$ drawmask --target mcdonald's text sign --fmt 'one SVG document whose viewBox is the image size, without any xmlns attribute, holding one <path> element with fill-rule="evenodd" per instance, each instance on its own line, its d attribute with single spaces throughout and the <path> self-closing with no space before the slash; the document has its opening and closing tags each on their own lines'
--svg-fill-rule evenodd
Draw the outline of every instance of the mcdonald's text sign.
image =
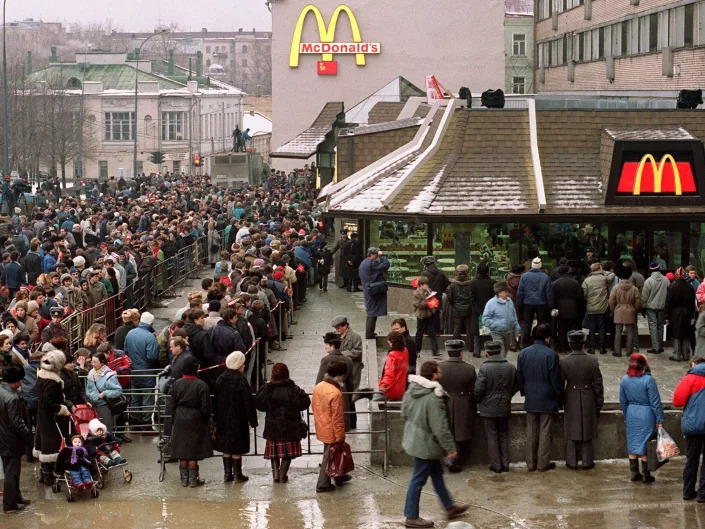
<svg viewBox="0 0 705 529">
<path fill-rule="evenodd" d="M 299 65 L 300 55 L 312 54 L 321 56 L 321 61 L 317 61 L 317 74 L 322 75 L 337 75 L 337 62 L 332 59 L 335 54 L 354 54 L 357 66 L 365 66 L 367 54 L 379 54 L 381 50 L 381 44 L 377 42 L 363 42 L 357 20 L 351 9 L 345 5 L 338 5 L 333 12 L 327 25 L 318 7 L 309 4 L 303 8 L 296 22 L 291 44 L 289 66 L 296 69 Z M 301 42 L 305 22 L 309 14 L 313 16 L 316 21 L 319 38 L 319 42 Z M 345 14 L 349 23 L 353 42 L 335 42 L 336 30 L 341 14 Z"/>
</svg>

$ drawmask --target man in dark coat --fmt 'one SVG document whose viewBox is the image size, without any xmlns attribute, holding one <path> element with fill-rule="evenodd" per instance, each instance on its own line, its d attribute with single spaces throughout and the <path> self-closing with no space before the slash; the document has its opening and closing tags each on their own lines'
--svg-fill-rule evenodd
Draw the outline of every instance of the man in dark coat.
<svg viewBox="0 0 705 529">
<path fill-rule="evenodd" d="M 443 388 L 450 396 L 448 409 L 449 423 L 456 446 L 457 456 L 451 461 L 449 472 L 460 472 L 467 461 L 470 454 L 473 425 L 473 419 L 475 412 L 475 401 L 474 390 L 477 377 L 475 367 L 471 364 L 463 361 L 462 354 L 465 344 L 463 340 L 453 340 L 445 341 L 445 346 L 449 359 L 439 364 L 441 371 L 441 377 L 440 382 Z"/>
<path fill-rule="evenodd" d="M 19 488 L 20 483 L 21 459 L 32 436 L 30 426 L 28 409 L 20 391 L 21 383 L 25 373 L 22 367 L 14 365 L 7 365 L 2 372 L 3 381 L 0 385 L 0 456 L 2 460 L 4 475 L 3 512 L 21 511 L 31 501 L 23 498 Z"/>
<path fill-rule="evenodd" d="M 347 289 L 349 284 L 349 274 L 348 270 L 349 266 L 348 264 L 350 245 L 350 240 L 348 237 L 348 230 L 344 228 L 341 232 L 341 236 L 335 244 L 331 251 L 333 255 L 338 251 L 340 252 L 339 257 L 338 273 L 343 279 L 343 283 L 340 287 Z"/>
<path fill-rule="evenodd" d="M 557 324 L 558 352 L 566 352 L 568 349 L 567 336 L 569 331 L 576 330 L 580 327 L 585 308 L 583 289 L 577 280 L 569 276 L 569 267 L 559 267 L 558 278 L 552 283 L 554 300 L 554 307 L 559 311 L 556 318 Z"/>
<path fill-rule="evenodd" d="M 489 469 L 496 473 L 509 472 L 509 436 L 508 431 L 512 397 L 519 390 L 515 366 L 509 363 L 502 354 L 502 344 L 498 341 L 490 341 L 485 344 L 487 359 L 480 368 L 475 386 L 475 395 L 478 405 L 478 411 L 484 422 L 487 440 L 488 454 L 490 461 Z"/>
<path fill-rule="evenodd" d="M 353 408 L 352 397 L 352 393 L 355 389 L 353 377 L 353 362 L 350 357 L 342 353 L 341 348 L 341 336 L 336 332 L 329 332 L 324 335 L 324 342 L 326 354 L 321 360 L 315 384 L 320 383 L 324 378 L 328 368 L 333 362 L 344 362 L 346 366 L 347 370 L 344 380 L 344 391 L 349 394 L 344 395 L 345 405 L 345 411 L 348 412 Z M 346 412 L 345 419 L 346 431 L 349 431 L 351 427 L 351 415 Z"/>
<path fill-rule="evenodd" d="M 535 343 L 520 352 L 517 362 L 517 376 L 521 393 L 525 397 L 524 408 L 527 418 L 526 451 L 527 467 L 530 472 L 553 470 L 556 464 L 550 461 L 551 431 L 553 416 L 558 410 L 562 392 L 562 385 L 558 354 L 549 347 L 551 332 L 551 324 L 543 323 L 534 328 L 532 333 Z"/>
<path fill-rule="evenodd" d="M 673 354 L 668 359 L 673 361 L 689 360 L 690 354 L 689 338 L 693 330 L 692 321 L 695 315 L 695 289 L 685 281 L 686 273 L 682 266 L 675 271 L 675 281 L 669 286 L 666 299 L 665 314 L 666 323 L 669 325 L 671 336 L 673 340 Z"/>
<path fill-rule="evenodd" d="M 494 285 L 496 281 L 489 276 L 489 267 L 484 262 L 477 266 L 477 277 L 471 281 L 470 285 L 472 300 L 471 330 L 467 332 L 473 336 L 473 356 L 480 357 L 480 334 L 479 319 L 483 314 L 486 303 L 495 296 Z"/>
<path fill-rule="evenodd" d="M 359 293 L 360 289 L 361 275 L 359 269 L 360 266 L 363 261 L 362 256 L 362 247 L 357 233 L 352 233 L 350 242 L 347 245 L 347 272 L 348 276 L 347 289 L 348 292 L 354 291 Z"/>
<path fill-rule="evenodd" d="M 473 295 L 469 275 L 469 267 L 465 264 L 461 264 L 456 267 L 456 275 L 451 282 L 448 290 L 447 301 L 451 308 L 451 314 L 454 323 L 453 328 L 453 339 L 460 339 L 464 327 L 470 346 L 470 352 L 474 351 L 473 347 L 472 332 Z"/>
<path fill-rule="evenodd" d="M 200 309 L 191 309 L 184 314 L 188 322 L 184 325 L 184 329 L 187 333 L 189 338 L 189 345 L 193 355 L 199 362 L 202 368 L 214 365 L 214 360 L 209 333 L 203 327 L 205 320 L 205 312 Z"/>
<path fill-rule="evenodd" d="M 561 378 L 564 384 L 564 427 L 566 443 L 566 466 L 574 470 L 578 469 L 577 463 L 579 452 L 583 470 L 589 470 L 595 466 L 592 440 L 598 437 L 598 416 L 604 402 L 603 380 L 598 361 L 595 357 L 587 354 L 584 349 L 587 341 L 587 334 L 581 330 L 575 330 L 569 332 L 567 337 L 571 353 L 560 361 Z"/>
<path fill-rule="evenodd" d="M 367 253 L 367 257 L 359 266 L 359 275 L 364 294 L 366 314 L 366 339 L 374 339 L 376 335 L 375 330 L 377 317 L 383 316 L 387 316 L 387 297 L 386 284 L 384 274 L 389 268 L 390 264 L 387 258 L 378 247 L 369 247 Z"/>
<path fill-rule="evenodd" d="M 23 262 L 24 269 L 27 275 L 28 284 L 36 285 L 37 278 L 42 274 L 41 258 L 38 252 L 39 248 L 39 245 L 36 241 L 30 245 L 30 252 L 24 257 Z"/>
</svg>

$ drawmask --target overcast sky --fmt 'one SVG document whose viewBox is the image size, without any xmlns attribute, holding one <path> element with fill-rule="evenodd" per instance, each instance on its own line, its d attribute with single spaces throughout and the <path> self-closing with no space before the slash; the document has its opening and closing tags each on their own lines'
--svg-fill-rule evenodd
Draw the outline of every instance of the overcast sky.
<svg viewBox="0 0 705 529">
<path fill-rule="evenodd" d="M 47 22 L 80 23 L 102 22 L 106 19 L 112 19 L 113 23 L 125 31 L 152 31 L 160 22 L 165 25 L 174 21 L 186 31 L 200 31 L 204 26 L 212 31 L 224 31 L 242 29 L 271 30 L 271 16 L 263 0 L 82 0 L 64 0 L 51 2 L 46 0 L 9 0 L 7 4 L 6 18 L 8 22 L 28 18 L 41 19 Z"/>
</svg>

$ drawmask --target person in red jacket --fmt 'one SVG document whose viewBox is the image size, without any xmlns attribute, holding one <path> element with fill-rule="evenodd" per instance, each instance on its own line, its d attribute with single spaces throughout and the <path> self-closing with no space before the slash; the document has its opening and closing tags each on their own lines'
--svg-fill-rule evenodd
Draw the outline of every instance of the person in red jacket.
<svg viewBox="0 0 705 529">
<path fill-rule="evenodd" d="M 701 455 L 705 450 L 705 390 L 705 358 L 698 356 L 691 358 L 690 369 L 680 382 L 674 392 L 673 399 L 673 405 L 677 407 L 685 407 L 681 420 L 681 428 L 686 440 L 686 461 L 683 472 L 684 485 L 683 490 L 683 500 L 691 500 L 697 497 L 697 503 L 705 503 L 705 473 L 701 468 L 700 482 L 696 492 L 696 484 Z"/>
<path fill-rule="evenodd" d="M 382 376 L 379 382 L 379 390 L 385 393 L 388 400 L 401 400 L 406 389 L 406 382 L 409 364 L 408 359 L 408 351 L 405 345 L 404 336 L 400 333 L 393 331 L 386 335 L 390 349 L 386 358 Z"/>
</svg>

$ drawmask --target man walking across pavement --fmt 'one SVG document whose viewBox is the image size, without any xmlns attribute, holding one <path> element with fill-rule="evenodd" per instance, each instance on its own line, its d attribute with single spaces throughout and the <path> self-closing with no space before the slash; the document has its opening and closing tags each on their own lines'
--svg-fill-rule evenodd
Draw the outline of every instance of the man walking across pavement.
<svg viewBox="0 0 705 529">
<path fill-rule="evenodd" d="M 637 315 L 641 307 L 641 299 L 638 288 L 630 281 L 632 268 L 624 266 L 619 268 L 619 274 L 620 282 L 612 289 L 609 300 L 610 309 L 614 315 L 615 331 L 613 356 L 621 357 L 621 351 L 622 331 L 626 332 L 626 355 L 629 356 L 633 353 L 633 344 L 635 340 L 635 333 L 637 321 Z M 693 294 L 693 306 L 694 304 L 694 292 Z M 638 333 L 636 338 L 638 341 Z"/>
<path fill-rule="evenodd" d="M 549 347 L 552 332 L 550 324 L 542 323 L 534 328 L 532 335 L 536 343 L 520 352 L 517 362 L 517 376 L 521 394 L 525 397 L 524 406 L 527 421 L 526 444 L 526 460 L 529 473 L 537 469 L 541 472 L 554 469 L 556 464 L 550 461 L 551 431 L 553 416 L 558 410 L 562 393 L 562 386 L 558 354 Z"/>
<path fill-rule="evenodd" d="M 448 397 L 440 383 L 441 371 L 436 361 L 427 361 L 422 364 L 419 375 L 409 375 L 410 385 L 402 401 L 401 415 L 405 422 L 402 445 L 407 454 L 414 457 L 414 466 L 407 492 L 404 510 L 406 528 L 434 528 L 434 522 L 419 517 L 419 505 L 422 488 L 430 476 L 435 491 L 446 511 L 448 519 L 453 519 L 461 515 L 470 507 L 466 504 L 455 504 L 444 482 L 442 459 L 446 456 L 452 460 L 458 457 L 448 421 L 446 401 Z"/>
<path fill-rule="evenodd" d="M 349 322 L 345 316 L 337 316 L 331 324 L 340 336 L 340 352 L 352 361 L 352 391 L 358 391 L 361 381 L 362 369 L 364 368 L 363 357 L 362 340 L 360 336 L 350 328 Z M 359 399 L 359 395 L 352 395 L 350 401 L 349 427 L 354 430 L 357 426 L 357 417 L 355 411 L 355 402 Z"/>
<path fill-rule="evenodd" d="M 509 418 L 511 411 L 511 400 L 513 396 L 519 389 L 515 366 L 508 362 L 501 353 L 502 347 L 501 342 L 491 341 L 485 344 L 485 348 L 487 359 L 480 367 L 475 387 L 475 397 L 477 401 L 479 415 L 483 418 L 487 440 L 488 454 L 490 462 L 489 468 L 493 473 L 509 472 Z"/>
<path fill-rule="evenodd" d="M 646 316 L 651 338 L 651 349 L 647 350 L 647 353 L 656 354 L 662 353 L 663 349 L 661 345 L 663 338 L 663 329 L 665 321 L 665 312 L 668 290 L 670 283 L 668 279 L 660 272 L 660 263 L 654 259 L 650 264 L 649 268 L 651 273 L 650 277 L 646 279 L 642 292 L 642 305 L 646 311 Z"/>
<path fill-rule="evenodd" d="M 379 248 L 371 247 L 367 251 L 367 257 L 360 263 L 358 271 L 364 295 L 366 315 L 366 339 L 373 339 L 376 335 L 375 330 L 377 317 L 383 316 L 387 316 L 387 291 L 388 287 L 383 274 L 389 269 L 390 264 L 387 258 Z"/>
<path fill-rule="evenodd" d="M 449 425 L 455 442 L 457 455 L 450 463 L 449 472 L 460 472 L 470 456 L 473 427 L 473 419 L 476 407 L 474 391 L 477 378 L 475 367 L 471 364 L 463 361 L 463 351 L 465 343 L 462 339 L 445 341 L 445 348 L 449 356 L 448 360 L 440 363 L 441 377 L 440 381 L 443 388 L 449 395 L 448 408 Z"/>
<path fill-rule="evenodd" d="M 598 417 L 604 401 L 603 379 L 597 358 L 586 353 L 585 348 L 587 336 L 583 330 L 569 331 L 567 338 L 571 353 L 560 360 L 561 377 L 564 384 L 564 428 L 566 443 L 566 466 L 574 470 L 578 470 L 578 457 L 583 470 L 589 470 L 595 466 L 594 461 L 593 439 L 598 437 Z"/>
<path fill-rule="evenodd" d="M 0 453 L 4 473 L 3 508 L 4 513 L 20 511 L 30 504 L 29 500 L 23 498 L 20 489 L 21 458 L 25 454 L 27 445 L 31 441 L 32 437 L 27 406 L 20 391 L 22 380 L 25 374 L 24 370 L 21 366 L 9 365 L 3 369 L 2 377 L 3 381 L 0 385 Z"/>
<path fill-rule="evenodd" d="M 532 326 L 535 316 L 538 325 L 549 322 L 549 312 L 553 305 L 553 293 L 551 280 L 547 274 L 542 271 L 542 260 L 537 257 L 532 260 L 531 269 L 522 275 L 519 284 L 517 294 L 517 309 L 523 313 L 522 328 L 522 347 L 527 347 L 530 342 Z"/>
<path fill-rule="evenodd" d="M 514 305 L 510 297 L 510 288 L 507 282 L 501 281 L 494 284 L 493 288 L 496 295 L 486 303 L 482 317 L 483 323 L 489 330 L 493 341 L 499 342 L 502 348 L 501 353 L 503 357 L 506 357 L 510 349 L 512 341 L 519 337 L 520 327 Z"/>
</svg>

